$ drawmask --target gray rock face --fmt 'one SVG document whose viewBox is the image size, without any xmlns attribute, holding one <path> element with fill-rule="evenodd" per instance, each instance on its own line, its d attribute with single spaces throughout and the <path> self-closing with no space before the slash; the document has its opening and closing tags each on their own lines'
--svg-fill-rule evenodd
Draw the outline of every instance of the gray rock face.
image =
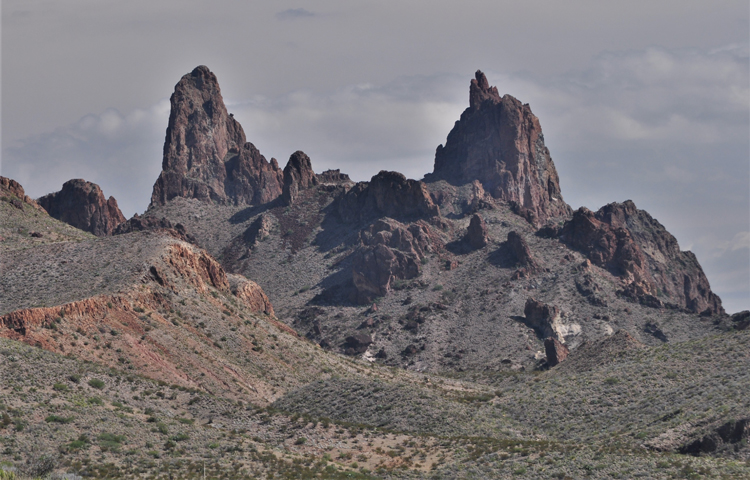
<svg viewBox="0 0 750 480">
<path fill-rule="evenodd" d="M 119 208 L 116 200 L 111 196 L 107 199 L 98 185 L 81 179 L 74 179 L 64 183 L 61 191 L 46 195 L 38 200 L 38 204 L 48 212 L 50 216 L 98 236 L 112 235 L 116 227 L 126 220 Z"/>
<path fill-rule="evenodd" d="M 162 205 L 176 197 L 194 198 L 208 202 L 239 204 L 256 204 L 269 202 L 282 194 L 283 174 L 274 158 L 269 163 L 251 143 L 247 142 L 242 127 L 226 109 L 216 77 L 206 66 L 199 66 L 179 81 L 171 98 L 171 110 L 164 147 L 162 171 L 154 186 L 151 203 L 155 205 Z"/>
<path fill-rule="evenodd" d="M 568 215 L 571 209 L 563 200 L 560 189 L 558 175 L 548 150 L 545 146 L 540 123 L 527 104 L 523 104 L 510 95 L 500 97 L 496 88 L 490 87 L 485 75 L 478 70 L 470 86 L 470 106 L 463 113 L 449 134 L 445 146 L 441 145 L 437 148 L 433 173 L 426 176 L 425 181 L 445 180 L 454 185 L 462 185 L 478 179 L 486 191 L 494 198 L 510 202 L 515 202 L 528 213 L 531 222 L 540 225 L 551 217 Z"/>
</svg>

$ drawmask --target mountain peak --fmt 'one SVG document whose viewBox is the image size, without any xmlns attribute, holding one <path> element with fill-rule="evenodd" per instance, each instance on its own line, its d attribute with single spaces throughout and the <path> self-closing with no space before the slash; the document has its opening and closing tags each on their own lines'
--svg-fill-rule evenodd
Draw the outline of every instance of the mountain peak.
<svg viewBox="0 0 750 480">
<path fill-rule="evenodd" d="M 478 180 L 486 191 L 496 199 L 515 203 L 532 223 L 539 225 L 552 217 L 571 214 L 571 209 L 562 199 L 557 171 L 545 145 L 540 123 L 529 107 L 510 95 L 500 97 L 496 87 L 491 87 L 484 73 L 477 71 L 470 84 L 470 105 L 463 113 L 449 134 L 445 146 L 441 145 L 436 149 L 434 173 L 426 175 L 425 180 L 431 182 L 442 180 L 454 185 L 463 185 Z"/>
<path fill-rule="evenodd" d="M 198 66 L 178 82 L 170 99 L 171 109 L 165 140 L 161 175 L 155 184 L 152 195 L 152 204 L 163 204 L 176 197 L 194 198 L 208 202 L 242 204 L 266 203 L 282 194 L 283 174 L 276 163 L 269 163 L 251 143 L 247 142 L 242 126 L 227 111 L 216 76 L 205 66 Z"/>
</svg>

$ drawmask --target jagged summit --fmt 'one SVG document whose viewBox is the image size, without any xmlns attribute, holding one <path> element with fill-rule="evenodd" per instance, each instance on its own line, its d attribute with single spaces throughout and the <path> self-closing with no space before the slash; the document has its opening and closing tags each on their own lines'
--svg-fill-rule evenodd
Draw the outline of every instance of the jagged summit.
<svg viewBox="0 0 750 480">
<path fill-rule="evenodd" d="M 227 112 L 216 77 L 206 66 L 200 66 L 180 79 L 170 99 L 171 109 L 164 147 L 162 171 L 154 186 L 151 201 L 152 205 L 162 205 L 176 197 L 194 198 L 220 203 L 244 204 L 267 203 L 282 194 L 283 174 L 274 158 L 269 163 L 252 143 L 246 142 L 245 134 L 240 124 Z"/>
<path fill-rule="evenodd" d="M 494 198 L 515 203 L 529 213 L 531 223 L 540 224 L 552 217 L 571 214 L 571 209 L 563 200 L 555 166 L 545 145 L 540 123 L 529 107 L 510 95 L 500 97 L 496 87 L 491 87 L 482 71 L 477 71 L 470 85 L 470 105 L 463 113 L 449 134 L 445 145 L 438 146 L 435 157 L 434 172 L 425 176 L 425 181 L 431 182 L 444 180 L 454 185 L 463 185 L 478 179 L 486 191 Z"/>
</svg>

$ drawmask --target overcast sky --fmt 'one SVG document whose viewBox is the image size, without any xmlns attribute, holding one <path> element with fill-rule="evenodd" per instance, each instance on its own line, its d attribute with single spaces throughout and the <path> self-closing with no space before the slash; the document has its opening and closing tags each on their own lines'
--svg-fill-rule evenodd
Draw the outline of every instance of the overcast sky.
<svg viewBox="0 0 750 480">
<path fill-rule="evenodd" d="M 114 195 L 127 217 L 146 208 L 161 165 L 161 152 L 169 111 L 168 98 L 180 77 L 202 63 L 216 72 L 228 108 L 242 124 L 248 137 L 267 158 L 276 157 L 283 167 L 290 154 L 299 148 L 309 154 L 316 171 L 337 167 L 357 180 L 366 180 L 382 169 L 393 169 L 417 179 L 432 170 L 434 152 L 468 103 L 468 85 L 476 68 L 485 71 L 491 84 L 529 104 L 541 123 L 560 177 L 563 196 L 572 206 L 597 209 L 606 203 L 630 199 L 657 218 L 678 240 L 681 248 L 694 251 L 729 313 L 750 307 L 750 163 L 749 8 L 748 1 L 630 0 L 626 2 L 580 1 L 330 1 L 60 0 L 2 0 L 2 175 L 18 179 L 33 198 L 58 190 L 67 179 L 83 178 L 100 184 L 106 195 Z"/>
</svg>

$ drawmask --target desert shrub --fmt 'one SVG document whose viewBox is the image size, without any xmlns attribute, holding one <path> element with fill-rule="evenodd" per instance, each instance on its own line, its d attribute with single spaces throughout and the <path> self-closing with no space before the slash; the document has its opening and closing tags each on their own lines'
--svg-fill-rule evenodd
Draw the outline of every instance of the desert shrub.
<svg viewBox="0 0 750 480">
<path fill-rule="evenodd" d="M 89 380 L 88 385 L 96 389 L 104 389 L 102 388 L 106 385 L 105 384 L 102 380 L 96 378 L 92 378 L 94 379 Z"/>
<path fill-rule="evenodd" d="M 53 386 L 53 390 L 60 392 L 64 392 L 68 390 L 68 389 L 67 385 L 60 383 L 55 383 Z"/>
<path fill-rule="evenodd" d="M 50 415 L 45 418 L 46 423 L 59 423 L 64 424 L 71 423 L 74 419 L 74 417 L 63 417 L 56 415 Z"/>
</svg>

